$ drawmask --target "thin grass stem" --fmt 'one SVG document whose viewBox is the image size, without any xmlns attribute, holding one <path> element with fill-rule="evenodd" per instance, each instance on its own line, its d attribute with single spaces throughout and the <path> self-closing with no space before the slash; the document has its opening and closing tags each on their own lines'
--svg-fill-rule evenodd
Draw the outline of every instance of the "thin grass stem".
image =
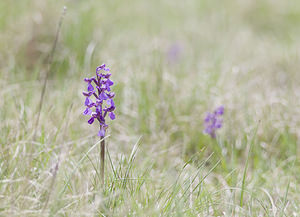
<svg viewBox="0 0 300 217">
<path fill-rule="evenodd" d="M 63 21 L 64 17 L 66 13 L 66 6 L 64 6 L 63 11 L 60 18 L 56 33 L 55 39 L 53 43 L 51 51 L 47 58 L 47 69 L 46 74 L 44 80 L 42 89 L 39 103 L 38 107 L 36 123 L 35 124 L 35 129 L 33 138 L 35 139 L 38 126 L 39 125 L 40 115 L 42 109 L 47 83 L 49 76 L 51 67 L 53 60 L 53 59 L 57 45 L 59 35 Z"/>
<path fill-rule="evenodd" d="M 240 200 L 240 207 L 244 206 L 243 205 L 243 199 L 245 187 L 246 176 L 249 162 L 249 158 L 252 152 L 253 144 L 254 144 L 254 140 L 256 136 L 258 128 L 260 122 L 259 121 L 256 127 L 253 135 L 250 142 L 250 145 L 247 156 L 244 170 L 243 175 L 241 191 Z"/>
</svg>

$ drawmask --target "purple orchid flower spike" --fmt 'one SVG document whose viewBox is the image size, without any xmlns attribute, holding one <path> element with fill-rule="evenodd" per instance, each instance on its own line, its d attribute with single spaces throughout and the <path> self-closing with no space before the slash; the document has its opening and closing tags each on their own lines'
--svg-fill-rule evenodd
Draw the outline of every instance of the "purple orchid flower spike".
<svg viewBox="0 0 300 217">
<path fill-rule="evenodd" d="M 216 138 L 216 130 L 221 128 L 223 123 L 223 121 L 221 117 L 224 113 L 224 106 L 220 106 L 212 113 L 207 113 L 206 118 L 205 116 L 204 122 L 205 130 L 203 131 L 205 134 L 209 134 L 212 138 Z"/>
<path fill-rule="evenodd" d="M 98 135 L 101 139 L 100 164 L 100 171 L 102 184 L 104 184 L 104 171 L 105 149 L 105 142 L 104 138 L 105 136 L 106 130 L 108 126 L 105 119 L 107 114 L 112 121 L 116 117 L 114 112 L 115 108 L 115 104 L 113 98 L 115 97 L 115 93 L 111 91 L 111 87 L 115 83 L 110 79 L 111 73 L 109 73 L 110 69 L 105 66 L 107 65 L 103 64 L 96 68 L 96 77 L 86 78 L 84 80 L 87 84 L 87 91 L 84 91 L 83 94 L 86 98 L 84 103 L 86 107 L 82 115 L 86 115 L 91 116 L 87 123 L 91 124 L 95 123 L 96 119 L 99 123 L 99 130 Z M 93 96 L 93 100 L 91 99 Z"/>
<path fill-rule="evenodd" d="M 93 124 L 95 119 L 99 121 L 100 129 L 98 134 L 101 138 L 105 136 L 105 132 L 108 126 L 106 124 L 105 119 L 108 114 L 111 120 L 115 120 L 115 115 L 114 111 L 115 109 L 115 105 L 113 99 L 115 95 L 111 90 L 111 86 L 115 83 L 110 79 L 111 73 L 107 73 L 111 70 L 105 66 L 105 64 L 100 65 L 102 66 L 97 67 L 96 72 L 96 77 L 86 78 L 84 80 L 87 84 L 87 91 L 83 92 L 83 94 L 86 98 L 85 103 L 86 108 L 83 113 L 85 115 L 89 115 L 92 117 L 88 121 L 89 124 Z M 94 101 L 90 98 L 93 96 L 95 98 Z M 95 112 L 92 112 L 92 108 L 95 108 Z"/>
</svg>

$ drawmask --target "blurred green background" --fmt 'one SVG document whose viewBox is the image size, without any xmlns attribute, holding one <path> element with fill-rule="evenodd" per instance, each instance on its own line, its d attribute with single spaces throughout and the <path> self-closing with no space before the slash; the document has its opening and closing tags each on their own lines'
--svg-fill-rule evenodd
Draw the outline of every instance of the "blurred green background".
<svg viewBox="0 0 300 217">
<path fill-rule="evenodd" d="M 85 89 L 84 78 L 92 76 L 97 66 L 103 63 L 110 67 L 115 85 L 117 111 L 117 119 L 110 123 L 108 144 L 114 163 L 119 164 L 121 155 L 129 155 L 134 143 L 141 137 L 140 157 L 137 161 L 135 174 L 145 174 L 151 164 L 153 168 L 147 177 L 155 180 L 148 193 L 141 191 L 141 195 L 153 195 L 153 203 L 140 205 L 149 211 L 147 215 L 163 214 L 172 216 L 175 208 L 171 208 L 170 213 L 161 211 L 155 204 L 157 189 L 164 189 L 165 177 L 170 177 L 170 182 L 175 180 L 174 165 L 182 165 L 194 156 L 193 167 L 214 152 L 213 163 L 220 159 L 221 163 L 214 172 L 215 180 L 208 180 L 207 195 L 211 189 L 218 190 L 221 186 L 240 187 L 245 161 L 254 131 L 258 127 L 254 140 L 254 146 L 249 169 L 248 190 L 253 193 L 255 187 L 262 186 L 269 191 L 275 202 L 265 206 L 264 211 L 261 206 L 246 207 L 254 214 L 269 213 L 296 217 L 299 212 L 299 181 L 300 95 L 299 51 L 300 45 L 300 2 L 295 0 L 281 1 L 264 0 L 260 1 L 244 0 L 196 0 L 180 1 L 176 0 L 128 1 L 78 1 L 1 0 L 0 6 L 0 123 L 1 179 L 9 182 L 1 185 L 0 208 L 4 214 L 16 215 L 25 210 L 37 210 L 38 215 L 47 200 L 47 193 L 41 193 L 39 187 L 32 193 L 23 182 L 14 184 L 16 180 L 26 177 L 47 188 L 50 180 L 40 175 L 50 170 L 58 159 L 62 161 L 56 182 L 58 186 L 55 191 L 61 190 L 72 167 L 97 140 L 97 126 L 89 126 L 85 117 L 81 115 L 84 109 L 84 98 L 81 93 Z M 224 126 L 218 133 L 217 141 L 203 134 L 203 122 L 206 112 L 211 111 L 221 104 L 225 106 Z M 64 6 L 67 7 L 49 76 L 39 126 L 35 125 L 43 83 L 47 70 L 47 58 L 53 45 L 58 24 Z M 63 198 L 80 194 L 82 189 L 75 187 L 91 181 L 81 179 L 87 175 L 83 172 L 74 178 L 73 189 L 59 198 L 52 196 L 46 204 L 46 212 L 54 215 L 60 212 L 55 208 L 67 206 Z M 119 214 L 133 206 L 120 202 L 121 205 L 106 205 L 108 217 L 112 209 Z M 90 209 L 90 201 L 77 204 L 83 214 Z M 30 194 L 33 202 L 19 201 L 17 195 Z M 92 176 L 94 169 L 88 162 L 81 169 Z M 232 204 L 238 204 L 233 196 L 226 199 L 221 194 L 216 201 L 232 200 Z M 212 215 L 218 215 L 226 208 L 216 205 Z M 143 209 L 135 207 L 128 215 L 137 215 Z M 97 165 L 98 156 L 96 151 L 89 159 Z M 64 214 L 72 215 L 74 209 L 71 205 Z M 192 216 L 200 211 L 188 213 L 183 211 L 182 215 Z M 4 202 L 4 197 L 17 203 Z M 183 208 L 189 205 L 179 202 Z M 258 198 L 266 197 L 258 193 Z M 139 200 L 132 196 L 131 201 Z M 114 174 L 110 171 L 108 177 Z"/>
</svg>

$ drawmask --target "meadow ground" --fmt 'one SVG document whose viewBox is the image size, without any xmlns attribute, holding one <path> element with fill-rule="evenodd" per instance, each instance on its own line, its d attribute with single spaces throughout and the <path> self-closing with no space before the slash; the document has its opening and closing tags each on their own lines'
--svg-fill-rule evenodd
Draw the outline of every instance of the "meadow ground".
<svg viewBox="0 0 300 217">
<path fill-rule="evenodd" d="M 230 0 L 226 1 L 204 0 L 98 1 L 65 0 L 61 1 L 19 0 L 0 0 L 0 216 L 289 216 L 300 216 L 300 74 L 299 70 L 300 28 L 300 2 L 296 0 L 274 1 Z M 86 87 L 82 79 L 93 75 L 96 67 L 105 62 L 111 69 L 116 91 L 116 120 L 109 122 L 107 145 L 105 186 L 99 180 L 99 139 L 96 126 L 90 126 L 82 113 L 84 109 L 84 98 L 81 93 Z M 203 134 L 203 120 L 207 112 L 221 105 L 225 106 L 224 123 L 215 140 Z M 63 6 L 67 8 L 50 71 L 38 126 L 36 126 L 40 98 L 47 69 L 47 59 L 52 47 Z"/>
</svg>

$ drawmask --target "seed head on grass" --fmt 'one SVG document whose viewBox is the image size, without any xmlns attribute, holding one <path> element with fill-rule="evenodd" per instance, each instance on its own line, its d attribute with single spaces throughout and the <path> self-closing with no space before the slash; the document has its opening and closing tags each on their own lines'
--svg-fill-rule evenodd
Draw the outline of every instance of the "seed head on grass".
<svg viewBox="0 0 300 217">
<path fill-rule="evenodd" d="M 95 119 L 99 121 L 100 127 L 98 134 L 98 136 L 103 137 L 105 136 L 105 132 L 108 126 L 105 121 L 106 116 L 108 115 L 112 121 L 115 119 L 114 109 L 115 111 L 115 104 L 113 100 L 115 93 L 111 91 L 111 87 L 115 83 L 110 79 L 111 73 L 109 73 L 110 69 L 105 66 L 105 64 L 103 64 L 96 68 L 96 76 L 89 78 L 85 78 L 84 80 L 87 84 L 87 91 L 83 92 L 83 94 L 86 98 L 85 103 L 86 108 L 82 114 L 92 116 L 88 121 L 89 124 L 93 124 Z M 94 99 L 93 101 L 92 96 Z"/>
<path fill-rule="evenodd" d="M 224 106 L 220 106 L 212 113 L 208 112 L 204 120 L 204 124 L 205 128 L 204 133 L 209 134 L 212 138 L 216 138 L 216 130 L 222 127 L 222 125 L 223 121 L 221 117 L 224 113 Z"/>
</svg>

